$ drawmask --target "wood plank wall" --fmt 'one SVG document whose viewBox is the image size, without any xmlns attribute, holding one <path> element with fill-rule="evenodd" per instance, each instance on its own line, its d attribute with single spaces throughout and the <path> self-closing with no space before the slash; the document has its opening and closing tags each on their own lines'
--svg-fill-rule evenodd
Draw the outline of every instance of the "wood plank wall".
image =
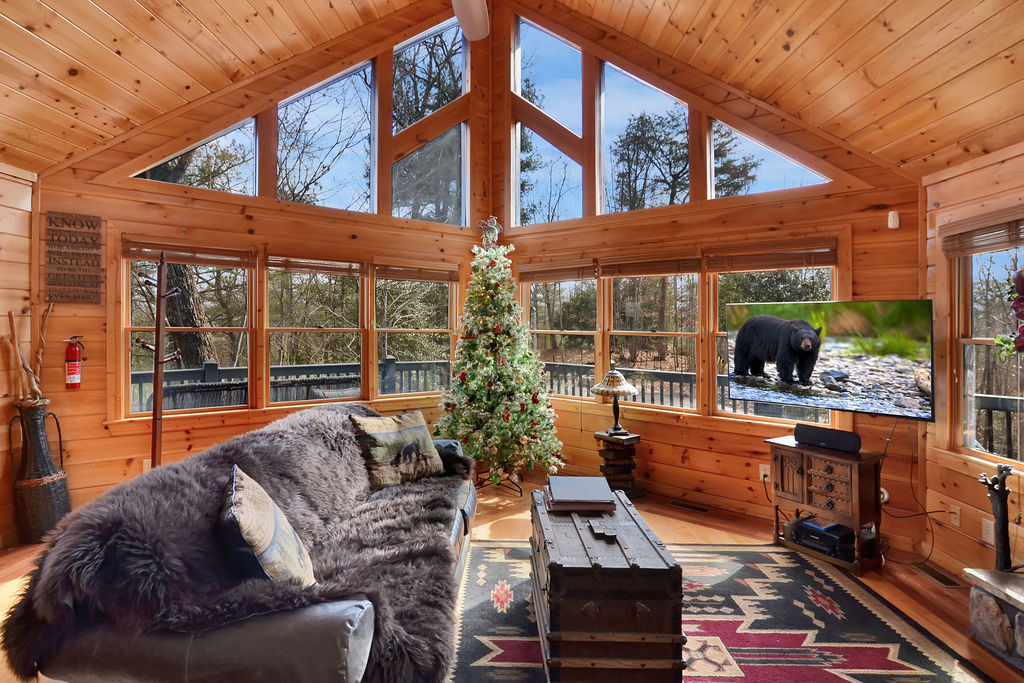
<svg viewBox="0 0 1024 683">
<path fill-rule="evenodd" d="M 479 235 L 475 227 L 441 226 L 281 203 L 267 198 L 230 198 L 206 190 L 166 186 L 156 191 L 149 182 L 130 180 L 114 186 L 94 180 L 156 148 L 167 151 L 171 125 L 181 126 L 177 135 L 195 134 L 240 105 L 229 98 L 247 99 L 244 88 L 223 101 L 210 97 L 212 112 L 167 120 L 167 126 L 113 143 L 93 155 L 46 174 L 42 180 L 41 211 L 70 211 L 101 216 L 105 220 L 108 255 L 107 293 L 102 304 L 58 304 L 49 334 L 43 377 L 65 429 L 68 476 L 75 508 L 144 470 L 149 456 L 149 420 L 113 420 L 120 373 L 117 244 L 121 233 L 261 250 L 271 245 L 282 255 L 345 259 L 393 258 L 398 251 L 406 261 L 460 263 L 465 279 L 469 248 Z M 718 242 L 842 232 L 845 295 L 861 299 L 921 296 L 924 265 L 919 188 L 885 169 L 852 168 L 848 171 L 887 189 L 832 185 L 828 190 L 807 188 L 710 201 L 614 216 L 596 216 L 555 225 L 518 227 L 511 236 L 519 261 L 591 258 L 607 253 L 689 251 Z M 770 512 L 756 468 L 768 459 L 764 439 L 791 431 L 791 426 L 629 407 L 624 408 L 623 423 L 644 435 L 639 476 L 651 490 L 702 506 L 738 510 L 766 519 Z M 474 90 L 470 104 L 472 178 L 470 217 L 509 214 L 511 149 L 506 49 L 497 41 L 489 50 L 473 47 Z M 286 407 L 254 411 L 235 410 L 164 419 L 165 462 L 180 459 L 295 409 Z M 897 429 L 883 472 L 883 483 L 893 496 L 889 509 L 904 514 L 919 510 L 924 468 L 920 425 Z M 598 402 L 557 399 L 558 423 L 572 472 L 596 472 L 597 456 L 591 432 L 607 426 L 610 408 Z M 80 334 L 87 342 L 81 391 L 63 392 L 61 339 Z M 884 518 L 883 531 L 895 548 L 918 549 L 925 536 L 922 519 Z M 844 417 L 845 425 L 859 432 L 866 448 L 881 450 L 892 420 Z M 640 46 L 631 44 L 631 63 L 643 63 L 664 87 L 680 87 L 675 75 Z M 374 406 L 384 412 L 422 406 L 434 418 L 436 397 L 381 400 Z M 293 86 L 253 83 L 259 107 L 265 107 L 270 94 L 286 92 Z M 41 289 L 42 271 L 30 272 L 15 280 L 16 287 Z M 488 57 L 492 65 L 489 94 L 476 89 Z M 886 229 L 886 212 L 900 210 L 902 229 Z M 507 31 L 511 17 L 500 12 L 494 25 Z M 555 20 L 531 2 L 537 21 Z M 0 506 L 0 527 L 10 524 Z M 611 38 L 594 34 L 594 45 Z"/>
<path fill-rule="evenodd" d="M 0 315 L 4 316 L 0 324 L 0 338 L 9 334 L 6 312 L 11 311 L 17 316 L 19 328 L 18 342 L 26 355 L 30 354 L 31 326 L 28 314 L 30 298 L 31 226 L 33 186 L 29 177 L 13 169 L 6 171 L 0 168 Z M 14 362 L 9 345 L 0 343 L 0 546 L 7 547 L 18 542 L 14 513 L 13 496 L 15 473 L 8 444 L 10 418 L 17 413 L 13 405 L 17 390 Z"/>
<path fill-rule="evenodd" d="M 254 198 L 232 198 L 226 201 L 184 199 L 187 190 L 168 186 L 163 193 L 118 190 L 81 182 L 73 169 L 47 179 L 42 190 L 42 211 L 67 211 L 101 216 L 104 220 L 107 249 L 107 290 L 101 304 L 57 304 L 52 317 L 42 376 L 64 429 L 66 462 L 73 507 L 79 507 L 112 486 L 140 474 L 149 464 L 150 420 L 142 418 L 115 421 L 120 372 L 119 311 L 119 242 L 123 233 L 148 239 L 261 250 L 273 243 L 274 253 L 288 256 L 372 261 L 393 255 L 400 238 L 404 261 L 459 263 L 468 256 L 472 238 L 444 225 L 434 231 L 401 227 L 402 221 L 353 215 L 349 221 L 330 210 L 306 214 L 242 205 Z M 239 433 L 259 427 L 296 409 L 293 405 L 257 410 L 229 410 L 186 417 L 169 415 L 164 418 L 164 463 L 182 459 Z M 71 393 L 62 389 L 63 345 L 58 341 L 77 334 L 84 339 L 82 388 Z M 428 419 L 436 418 L 437 396 L 382 400 L 372 405 L 383 413 L 422 407 Z M 42 281 L 42 269 L 32 275 Z M 267 199 L 265 206 L 281 204 Z"/>
<path fill-rule="evenodd" d="M 955 332 L 952 321 L 954 280 L 953 263 L 943 255 L 939 239 L 945 226 L 975 222 L 983 228 L 987 216 L 993 216 L 991 223 L 1004 222 L 1012 217 L 1024 218 L 1024 142 L 925 178 L 927 230 L 927 289 L 936 306 L 935 346 L 936 366 L 935 387 L 949 388 L 955 360 L 950 354 Z M 984 486 L 977 481 L 980 473 L 995 474 L 997 463 L 1007 463 L 1004 459 L 974 451 L 966 452 L 959 446 L 959 419 L 953 409 L 942 413 L 927 437 L 927 505 L 930 510 L 948 510 L 952 504 L 961 508 L 961 523 L 959 527 L 948 524 L 948 515 L 936 514 L 934 562 L 957 572 L 963 566 L 991 568 L 994 564 L 994 547 L 982 542 L 982 519 L 994 519 Z M 1013 523 L 1023 511 L 1020 493 L 1024 488 L 1024 479 L 1019 466 L 1007 482 L 1013 494 L 1010 499 L 1011 543 L 1015 564 L 1024 562 L 1024 546 L 1019 541 L 1024 525 Z M 960 396 L 948 395 L 942 403 L 952 407 L 960 401 Z"/>
<path fill-rule="evenodd" d="M 858 299 L 921 297 L 922 255 L 918 188 L 908 187 L 821 196 L 806 189 L 699 202 L 688 205 L 560 223 L 556 226 L 521 228 L 514 238 L 517 262 L 575 260 L 635 254 L 689 254 L 718 243 L 808 236 L 824 232 L 840 235 L 840 259 L 850 264 L 849 290 L 841 295 Z M 635 405 L 623 406 L 621 423 L 644 438 L 638 449 L 638 476 L 648 489 L 694 505 L 738 511 L 768 520 L 772 511 L 760 480 L 758 465 L 769 463 L 765 439 L 792 432 L 792 426 L 653 409 Z M 895 430 L 883 471 L 883 485 L 892 497 L 886 509 L 899 516 L 919 511 L 918 499 L 923 500 L 923 452 L 917 447 L 925 428 L 919 423 L 902 423 Z M 556 398 L 557 423 L 571 473 L 601 474 L 593 432 L 609 426 L 611 410 L 608 404 Z M 923 534 L 923 519 L 885 516 L 881 526 L 892 547 L 917 551 Z M 882 451 L 895 420 L 846 415 L 842 427 L 859 432 L 865 449 Z M 885 223 L 887 210 L 899 210 L 902 228 L 890 231 Z"/>
</svg>

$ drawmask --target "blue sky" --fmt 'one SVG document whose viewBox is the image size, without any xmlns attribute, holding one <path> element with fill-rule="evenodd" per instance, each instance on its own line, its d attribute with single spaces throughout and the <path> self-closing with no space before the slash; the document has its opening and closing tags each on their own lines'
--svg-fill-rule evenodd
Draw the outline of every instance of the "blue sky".
<svg viewBox="0 0 1024 683">
<path fill-rule="evenodd" d="M 542 30 L 524 21 L 521 26 L 520 44 L 523 73 L 531 78 L 543 100 L 540 108 L 577 134 L 581 133 L 581 56 L 576 49 Z M 630 117 L 645 111 L 652 114 L 665 113 L 678 101 L 656 88 L 609 64 L 604 65 L 603 137 L 606 156 L 608 146 L 624 129 Z M 742 140 L 737 149 L 740 154 L 753 156 L 761 161 L 756 180 L 748 192 L 752 193 L 820 183 L 825 179 L 777 153 L 740 134 Z"/>
</svg>

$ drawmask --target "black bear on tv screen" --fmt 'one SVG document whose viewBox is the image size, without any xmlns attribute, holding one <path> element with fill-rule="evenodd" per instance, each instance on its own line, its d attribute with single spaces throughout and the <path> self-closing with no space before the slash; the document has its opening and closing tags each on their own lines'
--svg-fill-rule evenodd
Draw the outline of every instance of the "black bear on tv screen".
<svg viewBox="0 0 1024 683">
<path fill-rule="evenodd" d="M 933 371 L 932 352 L 932 308 L 930 300 L 898 300 L 886 301 L 792 302 L 735 304 L 727 305 L 729 379 L 729 399 L 797 405 L 809 408 L 833 409 L 927 420 L 935 419 L 931 391 Z"/>
</svg>

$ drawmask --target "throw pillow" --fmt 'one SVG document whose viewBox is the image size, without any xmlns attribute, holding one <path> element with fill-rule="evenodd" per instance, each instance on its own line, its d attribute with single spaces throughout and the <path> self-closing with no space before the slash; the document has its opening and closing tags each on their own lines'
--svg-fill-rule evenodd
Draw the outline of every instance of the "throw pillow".
<svg viewBox="0 0 1024 683">
<path fill-rule="evenodd" d="M 391 416 L 377 417 L 350 416 L 367 465 L 371 486 L 375 490 L 424 477 L 444 473 L 443 463 L 433 443 L 431 435 L 420 410 Z"/>
<path fill-rule="evenodd" d="M 221 525 L 229 550 L 247 575 L 257 577 L 262 576 L 278 581 L 297 581 L 306 587 L 315 583 L 311 559 L 301 540 L 280 508 L 260 485 L 235 464 L 231 480 L 226 490 L 221 519 Z"/>
</svg>

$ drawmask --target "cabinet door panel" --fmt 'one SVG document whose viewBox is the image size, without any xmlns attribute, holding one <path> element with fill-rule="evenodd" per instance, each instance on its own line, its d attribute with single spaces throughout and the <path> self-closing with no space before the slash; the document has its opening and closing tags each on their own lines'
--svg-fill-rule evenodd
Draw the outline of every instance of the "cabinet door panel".
<svg viewBox="0 0 1024 683">
<path fill-rule="evenodd" d="M 801 452 L 780 448 L 773 448 L 772 454 L 774 473 L 774 487 L 777 497 L 802 504 L 805 500 L 804 456 Z"/>
</svg>

